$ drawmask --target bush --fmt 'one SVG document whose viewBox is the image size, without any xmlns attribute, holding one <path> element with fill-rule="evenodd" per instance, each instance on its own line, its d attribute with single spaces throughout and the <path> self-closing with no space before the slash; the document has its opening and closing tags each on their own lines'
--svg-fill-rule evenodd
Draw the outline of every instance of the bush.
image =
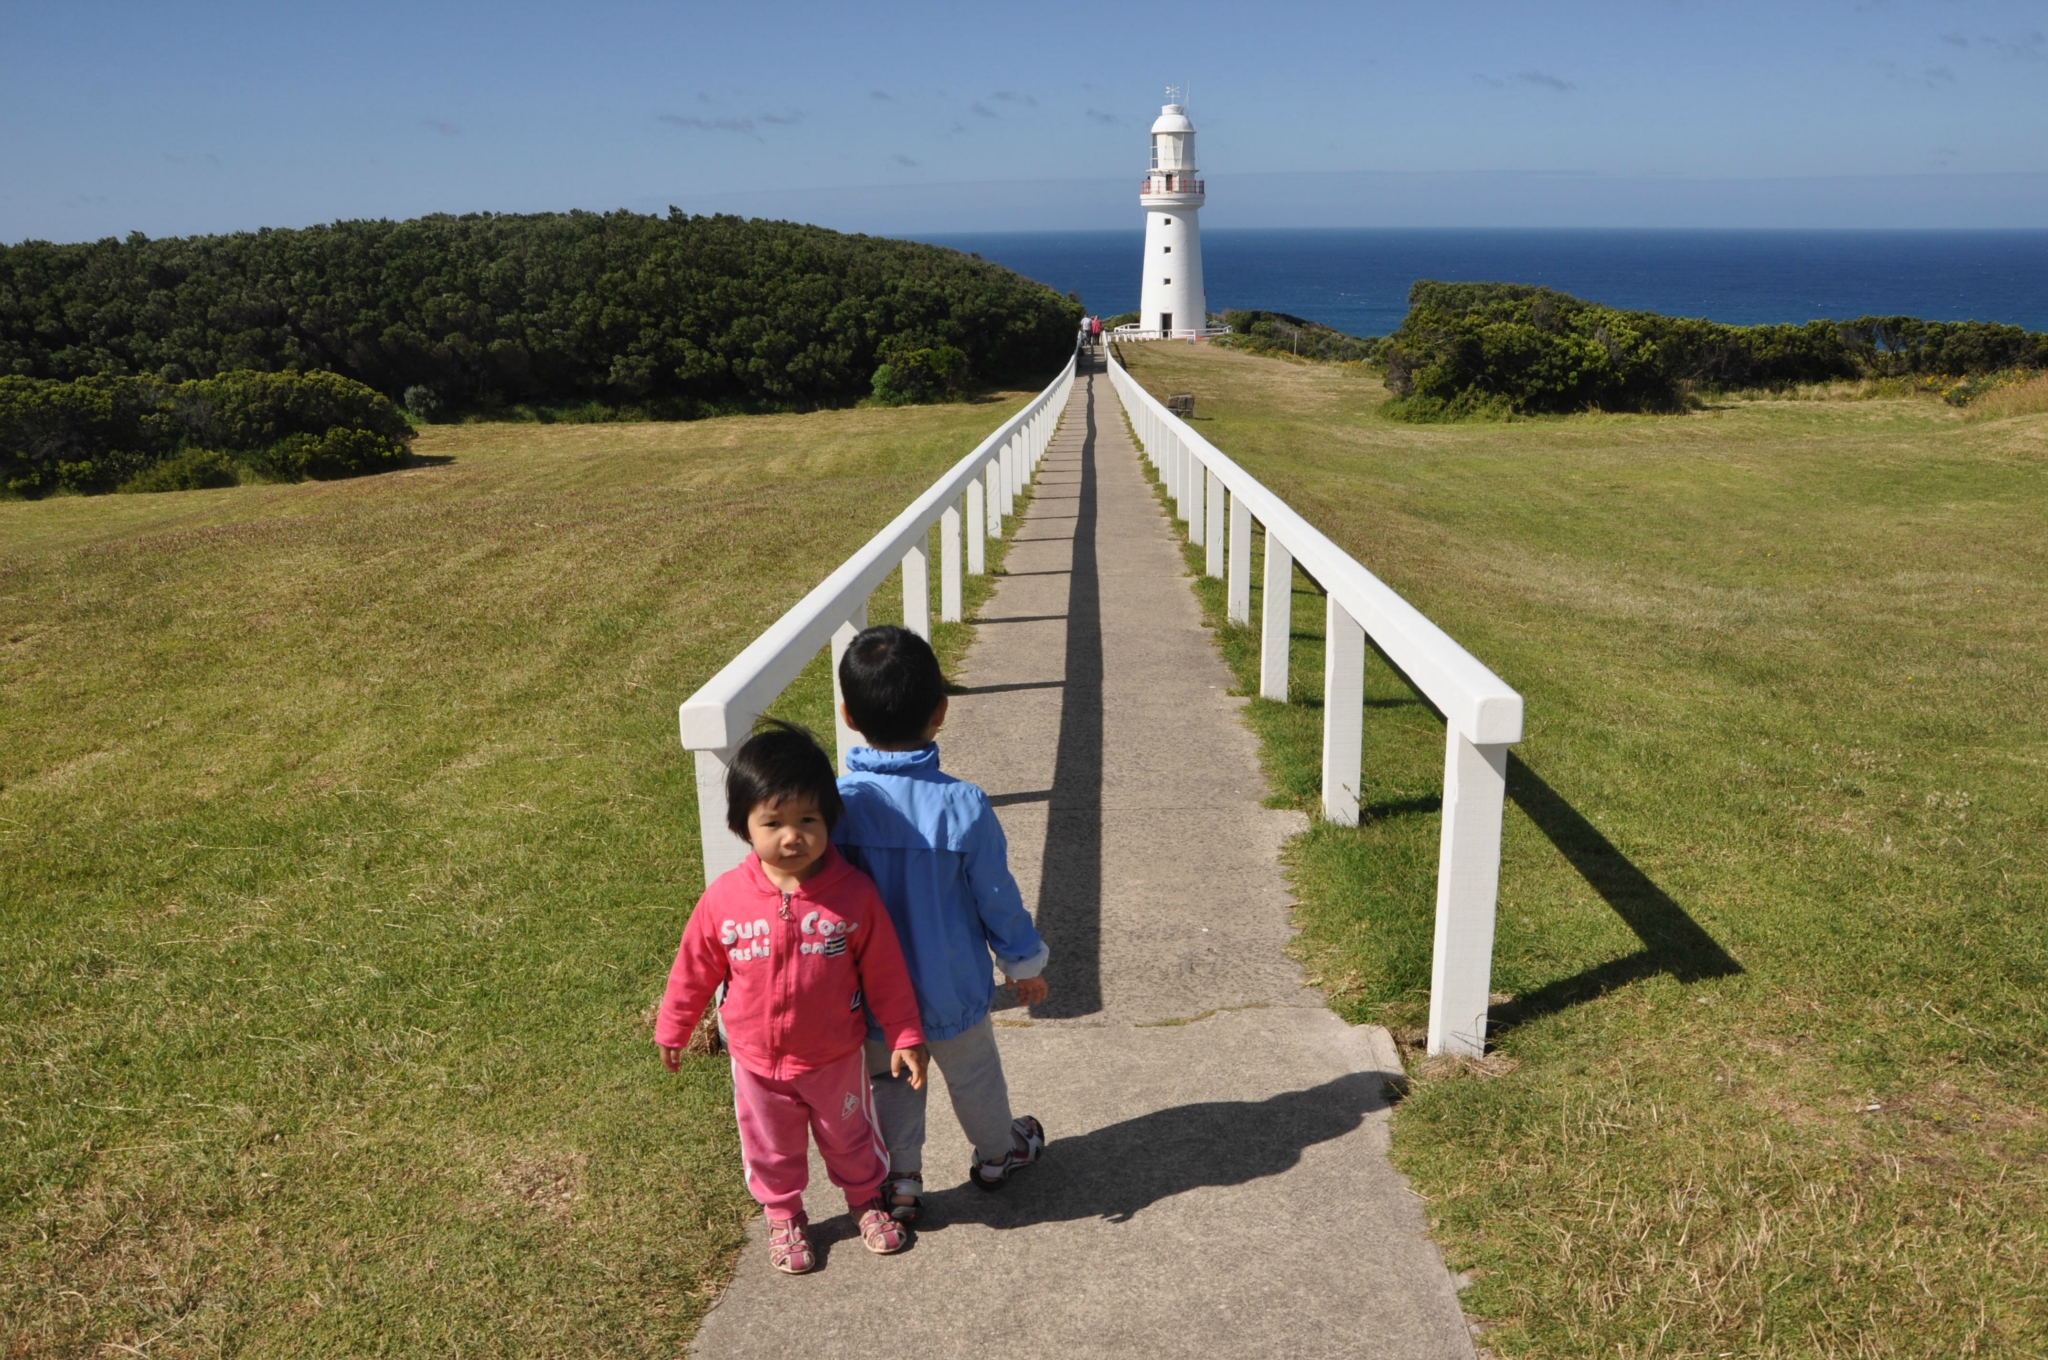
<svg viewBox="0 0 2048 1360">
<path fill-rule="evenodd" d="M 360 384 L 331 373 L 241 373 L 170 384 L 159 379 L 94 376 L 66 382 L 0 376 L 0 480 L 13 495 L 38 496 L 58 491 L 97 492 L 114 489 L 163 490 L 232 483 L 188 479 L 220 475 L 214 456 L 224 454 L 271 479 L 352 476 L 403 465 L 411 428 L 390 401 Z"/>
<path fill-rule="evenodd" d="M 123 493 L 150 493 L 227 487 L 236 485 L 241 481 L 235 462 L 218 450 L 192 449 L 156 464 L 132 477 L 117 488 Z"/>
<path fill-rule="evenodd" d="M 899 344 L 884 347 L 882 363 L 873 374 L 871 389 L 874 398 L 887 406 L 955 398 L 965 394 L 969 377 L 968 357 L 964 351 L 949 345 L 913 348 Z"/>
<path fill-rule="evenodd" d="M 421 384 L 416 384 L 406 388 L 403 394 L 403 405 L 410 414 L 422 421 L 429 421 L 442 406 L 440 398 L 431 387 Z"/>
<path fill-rule="evenodd" d="M 423 391 L 440 404 L 427 415 L 595 403 L 672 416 L 849 405 L 868 395 L 885 347 L 962 351 L 978 381 L 1039 386 L 1067 359 L 1081 307 L 1004 268 L 940 247 L 731 216 L 692 217 L 673 210 L 665 217 L 630 213 L 443 216 L 154 241 L 141 236 L 66 246 L 34 241 L 0 248 L 0 372 L 64 381 L 94 374 L 202 376 L 238 371 L 325 371 L 354 380 L 422 415 Z"/>
<path fill-rule="evenodd" d="M 318 435 L 301 433 L 290 435 L 267 447 L 244 454 L 244 461 L 267 477 L 284 482 L 304 479 L 333 480 L 386 471 L 403 466 L 409 457 L 405 444 L 370 431 L 337 427 Z"/>
<path fill-rule="evenodd" d="M 1401 326 L 1379 346 L 1377 357 L 1398 400 L 1388 405 L 1388 414 L 1407 419 L 1444 419 L 1479 413 L 1679 410 L 1699 392 L 1929 373 L 1956 374 L 2048 366 L 2048 335 L 1990 323 L 1925 321 L 1895 317 L 1744 327 L 1602 307 L 1546 288 L 1498 283 L 1450 283 L 1422 280 L 1411 288 L 1409 311 Z"/>
</svg>

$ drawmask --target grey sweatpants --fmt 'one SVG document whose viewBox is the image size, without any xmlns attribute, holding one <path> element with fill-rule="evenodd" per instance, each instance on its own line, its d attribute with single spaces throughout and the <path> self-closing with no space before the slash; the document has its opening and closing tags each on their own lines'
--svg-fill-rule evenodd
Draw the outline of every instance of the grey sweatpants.
<svg viewBox="0 0 2048 1360">
<path fill-rule="evenodd" d="M 1009 1095 L 995 1039 L 992 1018 L 986 1017 L 977 1025 L 953 1037 L 928 1043 L 932 1059 L 945 1078 L 953 1110 L 981 1162 L 993 1161 L 1007 1155 L 1013 1146 Z M 927 1089 L 912 1088 L 906 1075 L 890 1077 L 890 1049 L 882 1042 L 868 1041 L 866 1051 L 876 1110 L 889 1153 L 891 1172 L 921 1172 L 926 1130 Z"/>
</svg>

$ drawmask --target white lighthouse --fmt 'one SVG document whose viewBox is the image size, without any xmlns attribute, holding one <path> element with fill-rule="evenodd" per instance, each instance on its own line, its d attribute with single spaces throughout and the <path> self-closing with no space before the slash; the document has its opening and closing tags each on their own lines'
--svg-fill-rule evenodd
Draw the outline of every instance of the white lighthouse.
<svg viewBox="0 0 2048 1360">
<path fill-rule="evenodd" d="M 1148 210 L 1138 332 L 1163 338 L 1203 334 L 1207 319 L 1198 218 L 1204 199 L 1204 182 L 1196 177 L 1195 130 L 1181 102 L 1168 102 L 1151 128 L 1150 169 L 1141 186 L 1141 204 Z"/>
</svg>

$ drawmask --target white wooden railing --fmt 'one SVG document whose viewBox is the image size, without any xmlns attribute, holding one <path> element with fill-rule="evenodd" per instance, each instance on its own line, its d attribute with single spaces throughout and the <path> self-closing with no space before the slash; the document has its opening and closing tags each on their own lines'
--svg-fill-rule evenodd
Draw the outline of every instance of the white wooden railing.
<svg viewBox="0 0 2048 1360">
<path fill-rule="evenodd" d="M 828 642 L 832 652 L 835 721 L 840 762 L 858 737 L 839 718 L 838 662 L 847 643 L 866 625 L 868 597 L 901 564 L 904 626 L 930 638 L 929 531 L 940 526 L 940 619 L 962 620 L 963 573 L 983 574 L 987 540 L 1001 537 L 1004 518 L 1014 513 L 1016 496 L 1027 486 L 1054 433 L 1076 376 L 1072 357 L 1058 377 L 679 706 L 682 744 L 694 753 L 705 883 L 744 860 L 747 847 L 726 829 L 724 784 L 727 760 L 757 720 Z"/>
<path fill-rule="evenodd" d="M 1444 632 L 1147 392 L 1113 357 L 1109 367 L 1114 387 L 1149 462 L 1157 469 L 1193 544 L 1206 548 L 1206 575 L 1226 579 L 1226 615 L 1232 623 L 1249 624 L 1252 524 L 1265 526 L 1260 695 L 1287 702 L 1293 566 L 1296 562 L 1327 592 L 1322 771 L 1322 813 L 1333 824 L 1358 824 L 1366 637 L 1446 716 L 1447 738 L 1428 1038 L 1428 1052 L 1480 1055 L 1486 1038 L 1508 745 L 1522 739 L 1522 697 Z"/>
<path fill-rule="evenodd" d="M 1105 336 L 1118 341 L 1191 340 L 1226 336 L 1233 333 L 1233 327 L 1226 325 L 1217 327 L 1191 328 L 1176 328 L 1169 331 L 1156 328 L 1147 329 L 1134 322 L 1115 328 Z"/>
</svg>

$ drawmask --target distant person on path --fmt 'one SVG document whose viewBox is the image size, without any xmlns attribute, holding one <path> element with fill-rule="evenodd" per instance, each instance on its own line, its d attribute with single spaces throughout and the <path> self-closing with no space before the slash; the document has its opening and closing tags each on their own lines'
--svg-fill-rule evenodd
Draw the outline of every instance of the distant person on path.
<svg viewBox="0 0 2048 1360">
<path fill-rule="evenodd" d="M 727 772 L 728 826 L 753 848 L 744 862 L 709 885 L 689 918 L 658 1015 L 654 1036 L 666 1068 L 675 1073 L 692 1031 L 720 983 L 727 987 L 720 1011 L 731 1057 L 736 1110 L 747 1184 L 768 1218 L 771 1262 L 782 1273 L 803 1274 L 815 1265 L 802 1199 L 809 1175 L 808 1133 L 814 1133 L 831 1181 L 842 1189 L 865 1246 L 881 1255 L 907 1246 L 908 1232 L 889 1212 L 881 1191 L 890 1163 L 877 1122 L 864 1043 L 871 1015 L 880 1035 L 885 1073 L 906 1072 L 909 1088 L 922 1090 L 927 1061 L 915 998 L 893 924 L 872 882 L 833 849 L 829 835 L 842 810 L 830 759 L 808 733 L 783 723 L 757 734 L 740 746 Z"/>
<path fill-rule="evenodd" d="M 839 788 L 845 806 L 833 839 L 849 860 L 873 877 L 901 938 L 930 1054 L 945 1077 L 954 1112 L 975 1151 L 968 1177 L 981 1189 L 994 1191 L 1040 1156 L 1046 1139 L 1038 1119 L 1013 1116 L 990 1013 L 994 990 L 991 953 L 1021 1005 L 1040 1004 L 1049 993 L 1042 971 L 1049 956 L 1008 867 L 1006 836 L 983 790 L 940 772 L 936 739 L 949 707 L 939 664 L 927 641 L 907 629 L 885 624 L 861 632 L 848 646 L 839 667 L 843 719 L 868 743 L 849 750 Z M 927 1094 L 921 1085 L 897 1079 L 884 1036 L 871 1029 L 866 1052 L 890 1163 L 892 1213 L 902 1222 L 914 1222 L 920 1209 Z"/>
</svg>

